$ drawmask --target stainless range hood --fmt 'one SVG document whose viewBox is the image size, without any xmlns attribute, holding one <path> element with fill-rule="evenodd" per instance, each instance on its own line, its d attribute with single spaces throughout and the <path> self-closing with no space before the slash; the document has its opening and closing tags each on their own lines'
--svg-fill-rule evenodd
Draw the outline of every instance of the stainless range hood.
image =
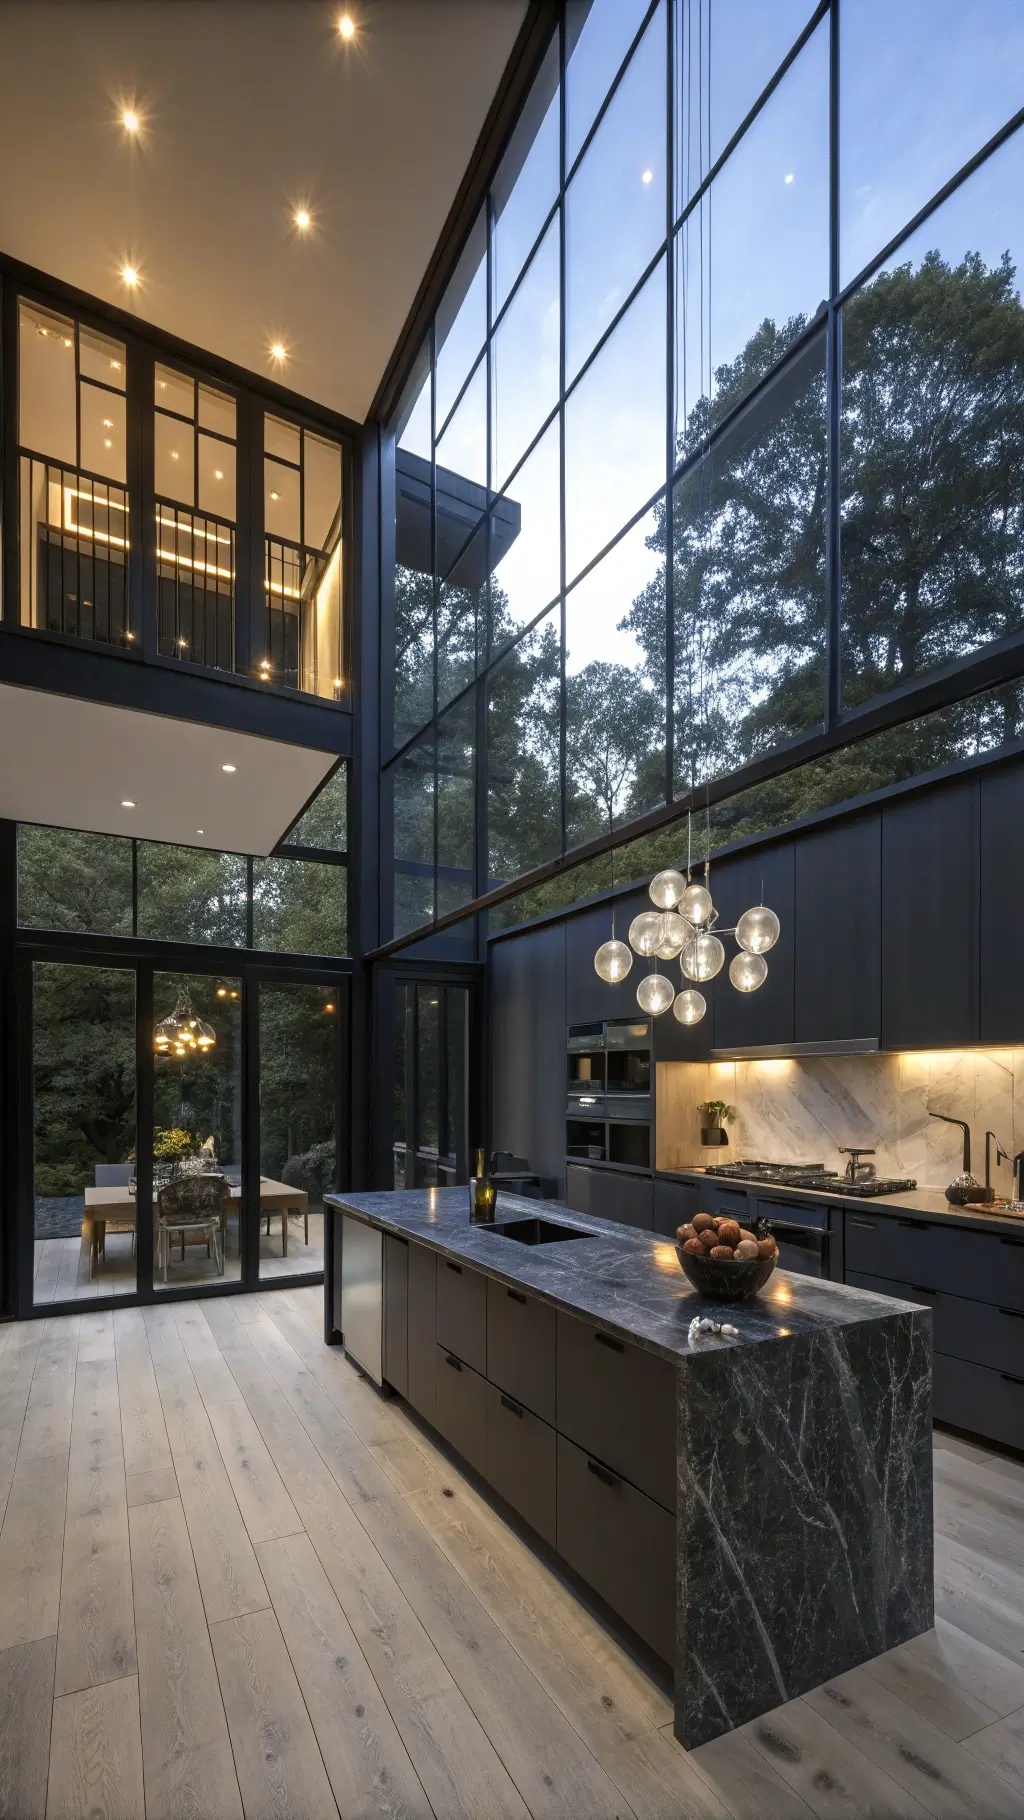
<svg viewBox="0 0 1024 1820">
<path fill-rule="evenodd" d="M 851 1037 L 844 1039 L 826 1040 L 779 1044 L 721 1047 L 710 1049 L 710 1059 L 714 1061 L 749 1059 L 758 1060 L 875 1053 L 880 1049 L 878 1037 Z"/>
</svg>

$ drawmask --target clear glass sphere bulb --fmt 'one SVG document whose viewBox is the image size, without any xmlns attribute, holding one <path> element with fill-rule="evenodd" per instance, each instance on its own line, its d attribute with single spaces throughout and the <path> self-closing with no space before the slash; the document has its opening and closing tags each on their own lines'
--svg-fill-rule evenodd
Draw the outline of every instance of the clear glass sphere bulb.
<svg viewBox="0 0 1024 1820">
<path fill-rule="evenodd" d="M 713 934 L 702 934 L 695 937 L 681 956 L 681 968 L 687 977 L 698 982 L 704 982 L 714 978 L 724 965 L 725 953 L 721 940 Z"/>
<path fill-rule="evenodd" d="M 655 952 L 659 958 L 667 960 L 676 958 L 693 937 L 692 925 L 674 911 L 666 911 L 662 917 L 661 939 Z"/>
<path fill-rule="evenodd" d="M 599 977 L 610 983 L 621 981 L 629 972 L 633 963 L 633 957 L 629 947 L 619 940 L 613 939 L 601 944 L 594 957 L 594 967 Z"/>
<path fill-rule="evenodd" d="M 644 1011 L 654 1016 L 662 1015 L 673 1002 L 675 995 L 674 987 L 665 975 L 653 973 L 641 979 L 637 989 L 637 1002 Z"/>
<path fill-rule="evenodd" d="M 767 964 L 762 955 L 741 950 L 730 962 L 729 975 L 732 984 L 738 991 L 746 993 L 753 992 L 763 984 L 767 976 Z"/>
<path fill-rule="evenodd" d="M 650 959 L 656 952 L 662 936 L 662 915 L 656 912 L 642 912 L 632 920 L 629 931 L 629 942 L 633 949 L 642 956 Z"/>
<path fill-rule="evenodd" d="M 685 877 L 676 870 L 668 869 L 660 872 L 652 880 L 648 890 L 651 900 L 661 909 L 671 909 L 676 906 L 686 887 Z"/>
<path fill-rule="evenodd" d="M 768 907 L 762 905 L 750 908 L 739 917 L 735 932 L 738 945 L 751 954 L 761 954 L 771 949 L 779 938 L 781 926 L 778 916 Z"/>
<path fill-rule="evenodd" d="M 710 893 L 705 886 L 698 883 L 690 883 L 685 889 L 678 903 L 678 912 L 694 926 L 707 922 L 713 910 L 713 902 Z"/>
<path fill-rule="evenodd" d="M 699 991 L 692 989 L 684 989 L 675 998 L 672 1009 L 674 1017 L 682 1024 L 688 1026 L 696 1025 L 704 1016 L 706 1011 L 706 1001 Z"/>
</svg>

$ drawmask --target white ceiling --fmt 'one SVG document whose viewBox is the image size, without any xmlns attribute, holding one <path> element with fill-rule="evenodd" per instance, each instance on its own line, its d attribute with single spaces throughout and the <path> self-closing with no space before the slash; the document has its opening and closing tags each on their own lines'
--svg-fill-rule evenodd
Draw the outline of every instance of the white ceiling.
<svg viewBox="0 0 1024 1820">
<path fill-rule="evenodd" d="M 2 0 L 0 21 L 0 249 L 207 349 L 363 421 L 458 189 L 526 9 L 526 0 L 196 0 Z M 134 141 L 119 122 L 124 104 L 136 107 L 143 127 Z M 340 40 L 336 22 L 346 10 L 358 26 L 351 45 Z M 294 228 L 293 211 L 304 204 L 314 218 L 305 237 Z M 134 296 L 119 278 L 126 260 L 141 273 Z M 275 339 L 289 350 L 282 366 L 268 356 Z"/>
<path fill-rule="evenodd" d="M 334 754 L 71 697 L 0 684 L 0 818 L 260 855 L 269 854 L 333 766 Z M 122 808 L 122 799 L 134 801 L 135 809 Z M 225 763 L 236 765 L 233 774 L 221 770 Z"/>
</svg>

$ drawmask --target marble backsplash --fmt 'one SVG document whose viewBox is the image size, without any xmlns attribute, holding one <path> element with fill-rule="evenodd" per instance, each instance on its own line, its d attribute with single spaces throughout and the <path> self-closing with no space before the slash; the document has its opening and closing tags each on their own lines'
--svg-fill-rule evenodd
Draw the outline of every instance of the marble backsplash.
<svg viewBox="0 0 1024 1820">
<path fill-rule="evenodd" d="M 1005 1049 L 659 1064 L 657 1068 L 657 1167 L 671 1169 L 747 1159 L 818 1162 L 842 1172 L 847 1160 L 838 1154 L 841 1144 L 876 1148 L 874 1160 L 878 1174 L 915 1177 L 922 1187 L 943 1188 L 961 1168 L 962 1134 L 928 1116 L 933 1111 L 968 1120 L 971 1129 L 973 1174 L 983 1180 L 985 1133 L 990 1128 L 1011 1156 L 1024 1148 L 1024 1049 Z M 715 1150 L 701 1145 L 697 1104 L 715 1097 L 737 1107 L 728 1145 Z M 999 1194 L 1012 1193 L 1012 1172 L 1008 1162 L 993 1167 L 992 1182 Z"/>
</svg>

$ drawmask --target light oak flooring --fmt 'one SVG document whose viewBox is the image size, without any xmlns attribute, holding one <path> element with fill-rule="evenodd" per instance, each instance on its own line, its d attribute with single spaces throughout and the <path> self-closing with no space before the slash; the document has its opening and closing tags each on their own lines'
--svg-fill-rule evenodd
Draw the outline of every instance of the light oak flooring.
<svg viewBox="0 0 1024 1820">
<path fill-rule="evenodd" d="M 688 1756 L 672 1741 L 670 1701 L 544 1564 L 509 1530 L 395 1404 L 383 1401 L 319 1336 L 320 1290 L 287 1288 L 251 1297 L 49 1317 L 0 1330 L 0 1812 L 9 1820 L 139 1819 L 384 1820 L 786 1820 L 914 1817 L 990 1820 L 1024 1814 L 1024 1468 L 978 1448 L 936 1437 L 937 1625 L 934 1632 Z"/>
<path fill-rule="evenodd" d="M 35 1241 L 33 1299 L 35 1306 L 136 1293 L 135 1263 L 130 1234 L 109 1234 L 104 1257 L 100 1259 L 96 1277 L 90 1278 L 88 1256 L 83 1256 L 80 1236 Z M 303 1221 L 297 1216 L 290 1219 L 288 1256 L 282 1256 L 279 1217 L 274 1216 L 270 1237 L 261 1227 L 260 1248 L 261 1274 L 269 1280 L 323 1270 L 323 1214 L 309 1214 L 309 1243 L 305 1244 Z M 183 1262 L 178 1251 L 169 1261 L 168 1287 L 179 1287 L 219 1280 L 214 1261 L 207 1260 L 203 1246 L 189 1245 Z M 240 1271 L 236 1222 L 230 1222 L 225 1275 L 237 1281 Z"/>
</svg>

